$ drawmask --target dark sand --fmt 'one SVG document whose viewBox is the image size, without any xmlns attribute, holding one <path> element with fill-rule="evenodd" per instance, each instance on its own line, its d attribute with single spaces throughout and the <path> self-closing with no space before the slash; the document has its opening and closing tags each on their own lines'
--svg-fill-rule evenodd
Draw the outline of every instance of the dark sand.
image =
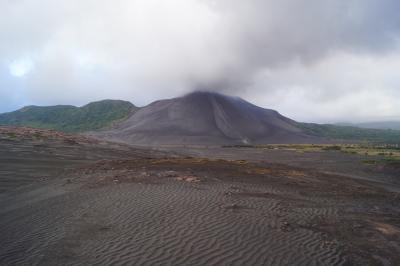
<svg viewBox="0 0 400 266">
<path fill-rule="evenodd" d="M 23 133 L 18 136 L 3 134 L 0 140 L 0 265 L 400 265 L 400 195 L 386 190 L 383 185 L 397 187 L 396 169 L 381 169 L 377 175 L 360 162 L 354 155 L 326 152 L 316 155 L 282 151 L 206 148 L 171 148 L 160 151 L 140 149 L 82 138 L 76 139 L 69 136 L 31 138 Z M 190 154 L 210 159 L 200 159 L 186 156 Z"/>
</svg>

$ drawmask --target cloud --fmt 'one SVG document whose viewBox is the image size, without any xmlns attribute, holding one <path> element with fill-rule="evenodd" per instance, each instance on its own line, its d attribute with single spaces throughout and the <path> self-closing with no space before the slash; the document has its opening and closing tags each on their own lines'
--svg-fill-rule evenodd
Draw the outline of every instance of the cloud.
<svg viewBox="0 0 400 266">
<path fill-rule="evenodd" d="M 33 68 L 34 66 L 32 61 L 28 59 L 23 59 L 21 60 L 16 60 L 10 63 L 9 66 L 9 70 L 11 75 L 17 77 L 22 77 L 29 73 Z"/>
<path fill-rule="evenodd" d="M 381 101 L 372 108 L 383 116 L 400 115 L 399 107 L 378 108 L 381 104 L 391 106 L 391 97 L 397 96 L 398 80 L 394 74 L 399 61 L 400 18 L 396 11 L 400 9 L 400 2 L 395 0 L 246 0 L 114 0 L 58 0 L 0 0 L 0 63 L 4 69 L 15 69 L 16 62 L 32 61 L 30 67 L 23 71 L 23 90 L 26 101 L 38 104 L 53 104 L 57 103 L 80 104 L 103 98 L 120 98 L 130 100 L 139 105 L 143 105 L 160 98 L 178 96 L 186 92 L 197 89 L 216 90 L 250 98 L 260 104 L 282 110 L 288 115 L 304 119 L 333 120 L 351 116 L 355 119 L 363 119 L 373 114 L 364 107 L 371 97 Z M 15 83 L 2 81 L 0 92 L 5 103 Z M 335 106 L 340 106 L 343 112 L 332 116 Z M 352 105 L 360 108 L 359 112 L 349 111 Z M 310 112 L 317 107 L 321 112 Z"/>
<path fill-rule="evenodd" d="M 297 0 L 269 1 L 261 0 L 239 1 L 218 1 L 218 8 L 224 16 L 226 24 L 231 26 L 227 32 L 228 38 L 234 50 L 233 54 L 238 56 L 239 68 L 235 76 L 244 74 L 245 81 L 259 70 L 279 68 L 294 61 L 298 61 L 304 64 L 313 64 L 338 51 L 344 51 L 357 54 L 372 54 L 388 52 L 397 46 L 400 29 L 400 19 L 395 10 L 399 10 L 400 2 L 388 0 L 381 1 L 369 0 L 351 0 L 347 1 L 327 0 Z"/>
<path fill-rule="evenodd" d="M 400 78 L 396 71 L 400 66 L 400 53 L 396 55 L 374 56 L 366 55 L 362 56 L 345 53 L 337 53 L 309 67 L 297 62 L 292 63 L 284 68 L 262 71 L 256 76 L 252 87 L 248 89 L 244 96 L 247 99 L 260 105 L 268 106 L 279 110 L 284 114 L 301 121 L 332 122 L 370 121 L 384 119 L 400 119 L 398 106 Z"/>
</svg>

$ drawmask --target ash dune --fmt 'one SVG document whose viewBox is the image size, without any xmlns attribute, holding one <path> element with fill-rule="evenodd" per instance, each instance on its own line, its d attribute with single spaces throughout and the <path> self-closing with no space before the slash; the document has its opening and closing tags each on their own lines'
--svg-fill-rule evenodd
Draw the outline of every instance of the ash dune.
<svg viewBox="0 0 400 266">
<path fill-rule="evenodd" d="M 137 144 L 233 144 L 268 143 L 299 143 L 322 142 L 323 139 L 306 134 L 302 129 L 298 127 L 297 122 L 283 116 L 276 111 L 256 106 L 240 98 L 223 95 L 218 93 L 204 92 L 199 91 L 181 97 L 165 100 L 156 101 L 147 106 L 142 108 L 127 119 L 110 130 L 93 134 L 98 137 Z"/>
<path fill-rule="evenodd" d="M 385 187 L 398 188 L 399 165 L 365 164 L 365 160 L 378 160 L 378 156 L 344 153 L 323 149 L 316 153 L 252 147 L 167 147 L 163 149 L 142 149 L 128 145 L 96 140 L 76 135 L 47 130 L 13 127 L 0 127 L 0 260 L 0 265 L 400 265 L 398 240 L 400 235 L 399 214 L 399 192 L 389 192 Z M 369 178 L 352 178 L 355 174 Z"/>
</svg>

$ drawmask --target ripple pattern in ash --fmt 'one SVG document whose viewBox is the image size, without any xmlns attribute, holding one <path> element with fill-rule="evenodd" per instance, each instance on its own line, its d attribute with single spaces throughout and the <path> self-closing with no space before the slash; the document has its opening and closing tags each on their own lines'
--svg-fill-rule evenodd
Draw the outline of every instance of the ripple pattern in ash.
<svg viewBox="0 0 400 266">
<path fill-rule="evenodd" d="M 52 265 L 58 264 L 67 265 L 341 265 L 346 263 L 345 257 L 339 248 L 322 246 L 323 237 L 320 233 L 301 228 L 291 231 L 281 231 L 279 225 L 287 209 L 281 209 L 280 201 L 272 198 L 240 197 L 230 197 L 225 193 L 232 184 L 213 183 L 209 184 L 193 184 L 175 181 L 169 181 L 162 184 L 123 184 L 72 192 L 64 196 L 68 199 L 68 204 L 62 206 L 60 197 L 55 198 L 53 203 L 36 203 L 38 210 L 40 204 L 46 204 L 53 207 L 44 212 L 31 212 L 27 214 L 34 224 L 27 228 L 31 233 L 18 232 L 21 236 L 21 241 L 8 249 L 1 265 L 24 264 Z M 14 224 L 10 221 L 2 224 L 12 231 Z M 28 250 L 31 255 L 17 256 Z M 50 220 L 45 217 L 55 217 Z"/>
</svg>

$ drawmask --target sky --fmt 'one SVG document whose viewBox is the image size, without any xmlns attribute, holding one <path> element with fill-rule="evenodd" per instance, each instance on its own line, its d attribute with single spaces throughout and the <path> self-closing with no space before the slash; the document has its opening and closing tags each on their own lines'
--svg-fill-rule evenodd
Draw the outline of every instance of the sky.
<svg viewBox="0 0 400 266">
<path fill-rule="evenodd" d="M 140 107 L 159 99 L 177 97 L 196 90 L 208 90 L 241 97 L 262 107 L 274 109 L 294 120 L 312 122 L 359 122 L 383 120 L 400 120 L 400 5 L 399 0 L 157 0 L 0 0 L 0 112 L 12 111 L 26 105 L 44 105 L 69 104 L 81 106 L 89 102 L 104 99 L 126 99 Z"/>
</svg>

